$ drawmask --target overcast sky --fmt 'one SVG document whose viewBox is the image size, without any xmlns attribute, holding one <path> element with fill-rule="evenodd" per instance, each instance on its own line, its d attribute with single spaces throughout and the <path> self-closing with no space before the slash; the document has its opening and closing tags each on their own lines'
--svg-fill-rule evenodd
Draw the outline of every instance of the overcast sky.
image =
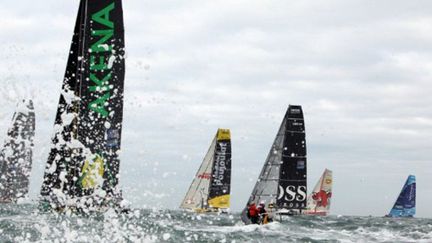
<svg viewBox="0 0 432 243">
<path fill-rule="evenodd" d="M 194 1 L 126 0 L 124 4 L 127 56 L 121 172 L 121 183 L 126 196 L 135 207 L 154 206 L 174 209 L 178 207 L 218 128 L 230 128 L 232 132 L 233 160 L 232 177 L 232 210 L 239 211 L 244 206 L 254 185 L 288 105 L 299 104 L 304 107 L 307 138 L 309 190 L 313 187 L 326 167 L 334 171 L 334 191 L 331 212 L 337 214 L 381 216 L 389 212 L 409 173 L 417 176 L 417 212 L 419 217 L 432 217 L 432 47 L 432 1 L 313 0 L 283 1 Z M 17 99 L 32 97 L 35 102 L 37 124 L 34 168 L 31 179 L 31 196 L 35 199 L 39 192 L 53 128 L 54 118 L 79 2 L 75 0 L 41 0 L 1 1 L 0 17 L 0 140 L 4 139 Z"/>
</svg>

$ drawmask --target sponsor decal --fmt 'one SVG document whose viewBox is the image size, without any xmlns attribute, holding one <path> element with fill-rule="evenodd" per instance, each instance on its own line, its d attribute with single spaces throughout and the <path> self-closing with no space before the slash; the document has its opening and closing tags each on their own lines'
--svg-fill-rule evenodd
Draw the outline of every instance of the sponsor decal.
<svg viewBox="0 0 432 243">
<path fill-rule="evenodd" d="M 299 161 L 297 161 L 297 169 L 305 169 L 305 161 L 301 160 Z"/>
<path fill-rule="evenodd" d="M 118 129 L 108 129 L 107 132 L 107 147 L 111 148 L 115 148 L 119 146 L 119 144 L 120 134 Z"/>
<path fill-rule="evenodd" d="M 95 99 L 89 103 L 88 108 L 103 117 L 107 117 L 109 113 L 106 109 L 107 102 L 111 96 L 111 90 L 113 86 L 109 84 L 112 79 L 112 63 L 111 63 L 114 57 L 113 46 L 109 41 L 114 37 L 114 22 L 111 20 L 110 15 L 111 11 L 115 8 L 115 4 L 111 3 L 103 9 L 92 15 L 91 19 L 93 23 L 93 27 L 97 22 L 101 29 L 92 29 L 90 34 L 92 38 L 90 38 L 91 40 L 89 52 L 90 52 L 90 74 L 89 79 L 91 83 L 89 86 L 89 91 L 93 92 Z"/>
<path fill-rule="evenodd" d="M 301 110 L 297 108 L 291 108 L 290 112 L 292 113 L 290 114 L 300 114 L 301 112 Z"/>
<path fill-rule="evenodd" d="M 210 173 L 201 173 L 203 174 L 199 174 L 198 177 L 200 179 L 210 179 L 211 175 Z"/>
<path fill-rule="evenodd" d="M 318 207 L 327 207 L 327 206 L 329 203 L 329 199 L 331 198 L 332 194 L 331 192 L 327 192 L 323 190 L 321 190 L 318 192 L 313 193 L 312 198 L 315 202 L 316 201 Z"/>
<path fill-rule="evenodd" d="M 305 201 L 306 199 L 306 187 L 304 186 L 296 186 L 290 185 L 285 188 L 285 190 L 280 184 L 279 187 L 279 193 L 278 200 L 284 199 L 282 200 L 290 202 L 295 201 Z"/>
<path fill-rule="evenodd" d="M 225 172 L 227 169 L 227 157 L 226 155 L 228 143 L 226 142 L 219 142 L 220 149 L 221 150 L 216 153 L 216 158 L 214 166 L 213 175 L 213 180 L 212 182 L 213 186 L 223 186 L 224 176 L 225 176 Z"/>
</svg>

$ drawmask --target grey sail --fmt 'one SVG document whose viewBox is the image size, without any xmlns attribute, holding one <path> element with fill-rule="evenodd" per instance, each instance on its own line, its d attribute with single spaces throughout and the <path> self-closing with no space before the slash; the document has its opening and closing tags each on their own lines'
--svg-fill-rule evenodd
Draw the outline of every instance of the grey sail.
<svg viewBox="0 0 432 243">
<path fill-rule="evenodd" d="M 263 203 L 267 205 L 271 204 L 280 212 L 284 211 L 301 210 L 306 207 L 306 146 L 303 114 L 301 106 L 290 105 L 286 113 L 266 160 L 246 206 L 242 213 L 241 217 L 244 223 L 248 224 L 252 223 L 247 216 L 248 205 L 253 203 L 256 204 Z"/>
<path fill-rule="evenodd" d="M 0 202 L 4 203 L 17 202 L 19 198 L 24 198 L 27 196 L 29 188 L 29 179 L 31 171 L 33 142 L 35 131 L 35 116 L 33 104 L 31 100 L 21 100 L 18 104 L 12 119 L 12 125 L 9 129 L 7 135 L 4 145 L 0 153 Z"/>
<path fill-rule="evenodd" d="M 282 158 L 283 140 L 284 140 L 286 119 L 284 119 L 277 133 L 269 153 L 260 174 L 252 192 L 248 201 L 248 204 L 253 203 L 257 204 L 262 201 L 266 201 L 268 202 L 275 203 L 277 195 L 278 186 L 280 170 L 280 166 Z M 247 216 L 247 207 L 242 211 L 241 217 L 244 223 L 248 224 L 252 223 Z"/>
</svg>

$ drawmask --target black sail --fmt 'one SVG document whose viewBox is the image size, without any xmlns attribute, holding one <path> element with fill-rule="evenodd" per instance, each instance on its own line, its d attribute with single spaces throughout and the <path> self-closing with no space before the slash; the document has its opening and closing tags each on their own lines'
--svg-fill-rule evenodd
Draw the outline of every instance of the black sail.
<svg viewBox="0 0 432 243">
<path fill-rule="evenodd" d="M 22 100 L 18 105 L 12 119 L 12 125 L 8 131 L 4 146 L 0 152 L 0 202 L 15 202 L 19 199 L 27 196 L 29 188 L 29 180 L 32 164 L 33 143 L 35 131 L 35 116 L 33 104 L 31 100 Z"/>
<path fill-rule="evenodd" d="M 306 149 L 305 128 L 302 109 L 301 106 L 294 106 L 290 105 L 287 112 L 286 116 L 284 144 L 282 155 L 282 163 L 280 166 L 280 172 L 277 203 L 277 208 L 294 209 L 305 209 L 306 205 L 307 191 L 306 179 L 307 174 L 306 161 Z"/>
<path fill-rule="evenodd" d="M 212 171 L 210 181 L 208 203 L 210 207 L 217 208 L 230 208 L 230 195 L 231 173 L 231 137 L 229 129 L 218 129 L 216 137 L 216 144 L 214 153 Z"/>
<path fill-rule="evenodd" d="M 256 183 L 247 204 L 256 204 L 263 203 L 267 206 L 271 203 L 278 211 L 289 210 L 303 210 L 306 206 L 306 146 L 304 120 L 301 106 L 290 105 L 284 117 Z M 241 217 L 244 223 L 248 224 L 252 222 L 247 217 L 247 210 L 248 206 L 246 206 L 242 213 Z"/>
<path fill-rule="evenodd" d="M 114 199 L 120 199 L 120 190 L 118 189 L 119 159 L 123 106 L 123 93 L 125 69 L 124 54 L 124 30 L 122 4 L 122 0 L 104 0 L 98 1 L 82 0 L 80 4 L 64 79 L 54 127 L 53 143 L 47 163 L 41 192 L 42 200 L 54 208 L 63 208 L 67 206 L 86 207 L 99 206 Z"/>
</svg>

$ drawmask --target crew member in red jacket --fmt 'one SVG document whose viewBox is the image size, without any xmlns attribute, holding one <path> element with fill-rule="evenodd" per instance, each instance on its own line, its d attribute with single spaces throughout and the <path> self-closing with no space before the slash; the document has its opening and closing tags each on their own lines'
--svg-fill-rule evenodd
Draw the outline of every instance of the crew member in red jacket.
<svg viewBox="0 0 432 243">
<path fill-rule="evenodd" d="M 259 211 L 256 206 L 255 203 L 251 203 L 248 207 L 248 210 L 247 215 L 249 219 L 250 219 L 253 224 L 259 224 Z"/>
</svg>

